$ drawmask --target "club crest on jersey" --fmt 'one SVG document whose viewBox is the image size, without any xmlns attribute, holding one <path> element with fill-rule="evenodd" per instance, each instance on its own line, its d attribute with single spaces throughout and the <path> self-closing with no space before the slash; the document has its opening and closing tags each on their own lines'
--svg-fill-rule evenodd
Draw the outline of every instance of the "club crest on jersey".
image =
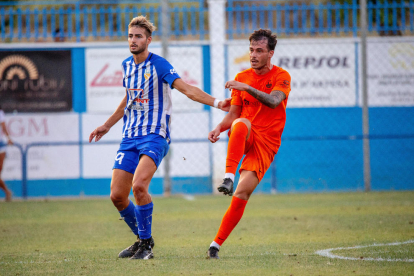
<svg viewBox="0 0 414 276">
<path fill-rule="evenodd" d="M 266 85 L 267 88 L 272 88 L 272 84 L 270 80 L 269 80 Z"/>
<path fill-rule="evenodd" d="M 149 68 L 146 68 L 144 75 L 145 79 L 148 80 L 149 79 L 151 75 L 150 70 Z"/>
</svg>

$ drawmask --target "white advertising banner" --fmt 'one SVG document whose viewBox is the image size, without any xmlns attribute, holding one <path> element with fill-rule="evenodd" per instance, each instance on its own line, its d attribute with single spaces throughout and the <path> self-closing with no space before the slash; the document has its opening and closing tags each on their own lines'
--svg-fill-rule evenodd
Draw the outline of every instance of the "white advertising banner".
<svg viewBox="0 0 414 276">
<path fill-rule="evenodd" d="M 273 64 L 287 70 L 291 76 L 291 82 L 292 92 L 289 97 L 288 107 L 334 107 L 355 106 L 357 93 L 356 89 L 355 44 L 352 40 L 340 40 L 336 41 L 330 40 L 307 40 L 307 42 L 296 40 L 286 40 L 279 41 L 272 59 Z M 249 41 L 242 43 L 228 45 L 228 76 L 229 80 L 234 78 L 238 72 L 242 71 L 250 67 L 249 56 Z"/>
<path fill-rule="evenodd" d="M 46 114 L 6 114 L 6 126 L 14 143 L 22 145 L 24 149 L 31 144 L 36 143 L 52 143 L 57 142 L 62 143 L 79 141 L 79 118 L 78 114 L 44 113 Z M 27 152 L 27 171 L 28 179 L 54 179 L 79 178 L 79 145 L 68 146 L 60 145 L 58 146 L 30 146 Z M 6 180 L 22 179 L 22 154 L 17 146 L 9 146 L 7 149 L 7 156 L 4 163 L 4 170 L 1 176 Z"/>
<path fill-rule="evenodd" d="M 368 66 L 368 86 L 369 96 L 368 101 L 370 106 L 414 106 L 414 39 L 410 42 L 399 41 L 395 39 L 391 41 L 370 40 L 367 46 Z"/>
<path fill-rule="evenodd" d="M 209 171 L 208 132 L 210 131 L 209 126 L 209 115 L 207 111 L 195 112 L 176 113 L 172 118 L 172 127 L 171 131 L 172 143 L 170 146 L 170 152 L 172 168 L 172 176 L 203 175 L 208 175 Z M 122 136 L 122 119 L 99 141 L 88 144 L 83 146 L 83 178 L 96 178 L 111 177 L 114 161 Z M 98 126 L 102 125 L 109 116 L 105 114 L 82 114 L 82 141 L 88 141 L 90 133 Z M 206 142 L 179 143 L 179 139 L 202 139 Z M 157 171 L 156 177 L 161 177 L 163 174 L 163 167 L 162 163 Z M 197 171 L 193 167 L 198 167 Z"/>
<path fill-rule="evenodd" d="M 110 114 L 91 114 L 86 113 L 81 115 L 82 127 L 82 141 L 87 142 L 89 141 L 89 137 L 93 130 L 100 126 L 104 124 L 107 119 L 109 118 Z M 122 118 L 114 125 L 113 125 L 109 132 L 104 135 L 100 141 L 105 142 L 110 142 L 115 141 L 119 144 L 121 142 L 122 136 L 123 119 Z"/>
<path fill-rule="evenodd" d="M 121 48 L 87 48 L 85 53 L 86 71 L 87 112 L 95 113 L 112 113 L 116 108 L 125 95 L 125 89 L 122 85 L 122 61 L 132 55 L 127 47 Z M 183 80 L 192 85 L 203 88 L 202 55 L 201 47 L 197 46 L 184 46 L 180 47 L 169 47 L 169 61 L 174 67 Z M 172 95 L 173 101 L 173 110 L 201 110 L 203 106 L 198 103 L 193 102 L 179 92 L 173 91 Z M 157 55 L 161 55 L 161 47 L 150 47 L 150 51 Z"/>
<path fill-rule="evenodd" d="M 80 177 L 79 162 L 79 145 L 73 145 L 71 146 L 47 146 L 30 148 L 28 151 L 27 167 L 28 179 L 63 179 L 78 178 Z"/>
<path fill-rule="evenodd" d="M 119 143 L 105 144 L 98 142 L 96 144 L 86 145 L 83 148 L 83 178 L 111 178 L 112 174 L 112 168 L 114 164 L 115 158 L 117 154 L 117 150 L 119 149 Z"/>
<path fill-rule="evenodd" d="M 6 114 L 6 126 L 14 142 L 21 144 L 48 142 L 69 142 L 78 141 L 79 137 L 79 115 L 76 113 L 67 114 L 57 113 L 34 113 L 28 114 Z"/>
<path fill-rule="evenodd" d="M 120 48 L 89 48 L 85 50 L 86 76 L 86 92 L 87 112 L 100 112 L 111 113 L 116 109 L 125 95 L 125 89 L 122 85 L 123 74 L 121 65 L 123 60 L 124 60 L 131 55 L 128 47 L 124 47 Z"/>
</svg>

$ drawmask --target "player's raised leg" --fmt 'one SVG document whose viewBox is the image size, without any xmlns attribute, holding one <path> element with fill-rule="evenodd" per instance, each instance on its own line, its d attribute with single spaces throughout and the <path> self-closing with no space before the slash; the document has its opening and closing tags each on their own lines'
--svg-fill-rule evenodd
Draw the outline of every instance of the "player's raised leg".
<svg viewBox="0 0 414 276">
<path fill-rule="evenodd" d="M 239 163 L 242 158 L 245 151 L 246 141 L 249 139 L 251 127 L 251 124 L 249 120 L 245 118 L 238 118 L 232 123 L 230 136 L 228 144 L 225 175 L 223 183 L 218 186 L 218 191 L 230 196 L 233 194 L 233 185 L 236 171 Z"/>
<path fill-rule="evenodd" d="M 259 179 L 257 177 L 256 172 L 249 171 L 243 170 L 241 173 L 240 180 L 230 205 L 223 218 L 219 229 L 217 234 L 208 251 L 208 258 L 218 259 L 218 252 L 221 246 L 228 237 L 232 231 L 236 226 L 240 220 L 243 215 L 248 200 L 256 187 L 259 183 Z"/>
<path fill-rule="evenodd" d="M 138 166 L 135 172 L 133 180 L 133 191 L 137 204 L 135 207 L 135 215 L 137 220 L 138 232 L 140 239 L 138 249 L 131 259 L 149 259 L 153 258 L 153 254 L 152 250 L 153 246 L 152 229 L 152 222 L 153 204 L 152 199 L 148 191 L 150 182 L 157 168 L 157 166 L 152 158 L 146 155 L 141 155 Z"/>
</svg>

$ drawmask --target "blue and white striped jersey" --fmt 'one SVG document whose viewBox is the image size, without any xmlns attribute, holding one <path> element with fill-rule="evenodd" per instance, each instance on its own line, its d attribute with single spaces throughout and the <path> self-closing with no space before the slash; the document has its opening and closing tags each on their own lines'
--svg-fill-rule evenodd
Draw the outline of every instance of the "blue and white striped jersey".
<svg viewBox="0 0 414 276">
<path fill-rule="evenodd" d="M 147 58 L 144 62 L 136 65 L 132 56 L 124 60 L 122 64 L 123 74 L 123 85 L 126 89 L 127 97 L 127 102 L 123 118 L 124 124 L 122 137 L 127 138 L 140 137 L 153 133 L 161 135 L 170 142 L 170 128 L 172 108 L 171 90 L 174 80 L 180 77 L 172 66 L 168 61 L 161 57 L 150 52 Z"/>
</svg>

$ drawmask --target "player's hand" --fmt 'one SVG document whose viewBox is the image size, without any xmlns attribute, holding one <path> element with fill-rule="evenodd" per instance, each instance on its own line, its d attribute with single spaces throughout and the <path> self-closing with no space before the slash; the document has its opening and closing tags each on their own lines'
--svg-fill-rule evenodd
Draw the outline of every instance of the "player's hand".
<svg viewBox="0 0 414 276">
<path fill-rule="evenodd" d="M 208 139 L 213 143 L 217 142 L 220 138 L 219 136 L 220 134 L 220 130 L 217 128 L 213 130 L 208 134 Z"/>
<path fill-rule="evenodd" d="M 233 98 L 229 97 L 231 98 L 226 98 L 224 101 L 220 101 L 218 105 L 218 108 L 226 112 L 229 112 L 231 104 L 231 99 Z"/>
<path fill-rule="evenodd" d="M 241 91 L 246 91 L 249 87 L 250 86 L 244 83 L 233 80 L 226 82 L 225 87 L 227 89 L 235 89 Z"/>
<path fill-rule="evenodd" d="M 93 139 L 94 138 L 95 138 L 95 142 L 98 142 L 110 129 L 110 128 L 104 125 L 97 127 L 90 135 L 89 138 L 89 143 L 91 143 Z"/>
<path fill-rule="evenodd" d="M 13 145 L 14 144 L 12 140 L 9 138 L 8 139 L 7 145 L 8 144 L 9 145 Z"/>
</svg>

